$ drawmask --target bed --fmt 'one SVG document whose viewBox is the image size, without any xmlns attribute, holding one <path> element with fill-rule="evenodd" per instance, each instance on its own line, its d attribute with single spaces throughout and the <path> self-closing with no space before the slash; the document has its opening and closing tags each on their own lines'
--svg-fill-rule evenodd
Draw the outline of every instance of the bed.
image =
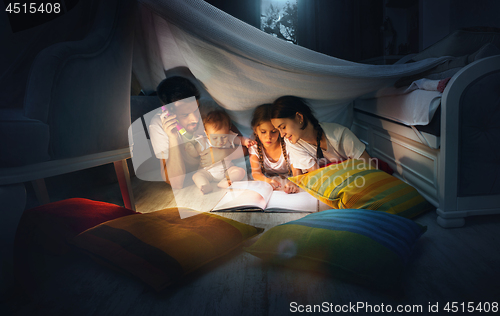
<svg viewBox="0 0 500 316">
<path fill-rule="evenodd" d="M 395 170 L 394 176 L 403 179 L 416 188 L 437 208 L 437 222 L 443 227 L 459 227 L 464 225 L 464 218 L 468 216 L 500 213 L 500 152 L 497 145 L 500 140 L 499 125 L 500 97 L 500 50 L 494 44 L 498 45 L 499 33 L 485 33 L 457 31 L 418 55 L 421 58 L 432 57 L 432 54 L 445 54 L 466 55 L 455 59 L 467 60 L 468 55 L 481 46 L 483 54 L 488 49 L 487 57 L 470 54 L 465 66 L 435 73 L 429 72 L 422 74 L 431 78 L 440 79 L 451 76 L 443 92 L 432 91 L 431 96 L 416 98 L 381 95 L 355 99 L 354 104 L 354 122 L 352 128 L 355 133 L 367 146 L 368 153 L 385 161 Z M 396 104 L 400 105 L 409 100 L 412 106 L 420 106 L 429 114 L 426 120 L 403 111 L 396 116 L 390 109 Z M 464 49 L 468 43 L 472 45 L 468 53 Z M 454 51 L 453 46 L 461 48 L 461 52 Z M 423 93 L 417 89 L 408 94 Z M 417 75 L 406 79 L 418 79 Z M 483 37 L 481 43 L 477 37 Z M 459 39 L 460 45 L 454 43 Z"/>
</svg>

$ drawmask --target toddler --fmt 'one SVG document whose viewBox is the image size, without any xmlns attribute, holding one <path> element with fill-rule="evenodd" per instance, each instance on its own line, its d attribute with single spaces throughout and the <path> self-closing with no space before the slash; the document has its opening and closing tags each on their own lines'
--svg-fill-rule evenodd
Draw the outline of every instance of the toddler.
<svg viewBox="0 0 500 316">
<path fill-rule="evenodd" d="M 199 156 L 201 152 L 211 147 L 218 148 L 235 148 L 235 145 L 239 145 L 243 142 L 244 145 L 250 145 L 249 140 L 244 138 L 240 139 L 237 134 L 230 130 L 231 124 L 230 118 L 226 112 L 222 110 L 215 110 L 208 113 L 203 119 L 206 136 L 197 137 L 195 144 L 189 143 L 186 146 L 186 152 L 193 157 Z M 222 161 L 217 162 L 209 166 L 199 170 L 192 176 L 193 181 L 203 194 L 208 193 L 212 191 L 212 187 L 210 183 L 218 181 L 218 186 L 222 188 L 227 188 L 231 183 L 231 181 L 239 181 L 244 179 L 246 172 L 243 168 L 233 165 L 227 157 Z"/>
</svg>

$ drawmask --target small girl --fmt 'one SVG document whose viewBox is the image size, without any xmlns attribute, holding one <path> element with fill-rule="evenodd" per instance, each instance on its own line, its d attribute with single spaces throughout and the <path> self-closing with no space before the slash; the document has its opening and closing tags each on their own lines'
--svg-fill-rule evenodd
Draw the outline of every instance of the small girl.
<svg viewBox="0 0 500 316">
<path fill-rule="evenodd" d="M 282 139 L 278 130 L 271 124 L 270 115 L 271 104 L 264 104 L 257 107 L 254 112 L 251 124 L 257 144 L 249 147 L 250 161 L 253 176 L 254 180 L 264 181 L 268 183 L 275 189 L 282 189 L 287 193 L 294 193 L 299 192 L 299 188 L 294 184 L 285 178 L 299 173 L 289 164 L 289 158 L 284 140 Z"/>
</svg>

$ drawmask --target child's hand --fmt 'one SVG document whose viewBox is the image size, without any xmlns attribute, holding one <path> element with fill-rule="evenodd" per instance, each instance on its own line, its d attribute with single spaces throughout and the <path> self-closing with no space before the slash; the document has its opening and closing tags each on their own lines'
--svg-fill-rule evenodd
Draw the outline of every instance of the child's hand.
<svg viewBox="0 0 500 316">
<path fill-rule="evenodd" d="M 218 183 L 218 187 L 223 188 L 227 188 L 232 184 L 231 180 L 223 179 Z"/>
<path fill-rule="evenodd" d="M 300 189 L 299 188 L 299 187 L 292 182 L 291 182 L 287 180 L 286 184 L 284 186 L 284 192 L 288 194 L 291 193 L 298 193 Z"/>
<path fill-rule="evenodd" d="M 273 190 L 277 190 L 281 188 L 281 183 L 275 179 L 270 179 L 272 180 L 268 183 L 273 187 Z"/>
<path fill-rule="evenodd" d="M 246 137 L 242 136 L 241 138 L 241 142 L 244 146 L 248 148 L 258 143 L 256 141 Z"/>
</svg>

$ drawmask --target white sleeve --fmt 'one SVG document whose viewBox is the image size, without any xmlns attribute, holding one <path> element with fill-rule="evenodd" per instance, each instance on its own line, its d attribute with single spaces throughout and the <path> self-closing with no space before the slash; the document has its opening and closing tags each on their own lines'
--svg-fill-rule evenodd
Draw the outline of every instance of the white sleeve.
<svg viewBox="0 0 500 316">
<path fill-rule="evenodd" d="M 342 135 L 341 140 L 339 143 L 339 151 L 344 154 L 346 158 L 351 159 L 356 159 L 360 157 L 363 153 L 365 149 L 365 144 L 361 142 L 351 130 L 347 128 L 345 128 Z"/>
<path fill-rule="evenodd" d="M 248 149 L 248 153 L 251 154 L 258 156 L 257 147 L 257 145 L 252 145 L 254 146 L 250 146 Z"/>
<path fill-rule="evenodd" d="M 156 158 L 161 159 L 168 159 L 169 155 L 169 138 L 161 126 L 152 121 L 149 127 L 149 131 L 151 142 Z"/>
<path fill-rule="evenodd" d="M 365 150 L 365 146 L 350 129 L 342 125 L 334 123 L 320 123 L 327 138 L 338 153 L 343 159 L 356 159 L 360 157 Z"/>
<path fill-rule="evenodd" d="M 238 138 L 238 134 L 232 131 L 230 131 L 229 143 L 230 143 L 232 148 L 233 148 L 237 147 L 234 142 L 236 138 L 237 136 Z M 240 143 L 241 147 L 242 146 L 241 144 L 241 140 Z"/>
<path fill-rule="evenodd" d="M 292 144 L 287 140 L 285 140 L 287 148 L 287 152 L 289 153 L 290 161 L 294 168 L 299 169 L 305 170 L 311 168 L 316 164 L 316 160 L 306 149 L 301 146 L 296 144 Z"/>
</svg>

